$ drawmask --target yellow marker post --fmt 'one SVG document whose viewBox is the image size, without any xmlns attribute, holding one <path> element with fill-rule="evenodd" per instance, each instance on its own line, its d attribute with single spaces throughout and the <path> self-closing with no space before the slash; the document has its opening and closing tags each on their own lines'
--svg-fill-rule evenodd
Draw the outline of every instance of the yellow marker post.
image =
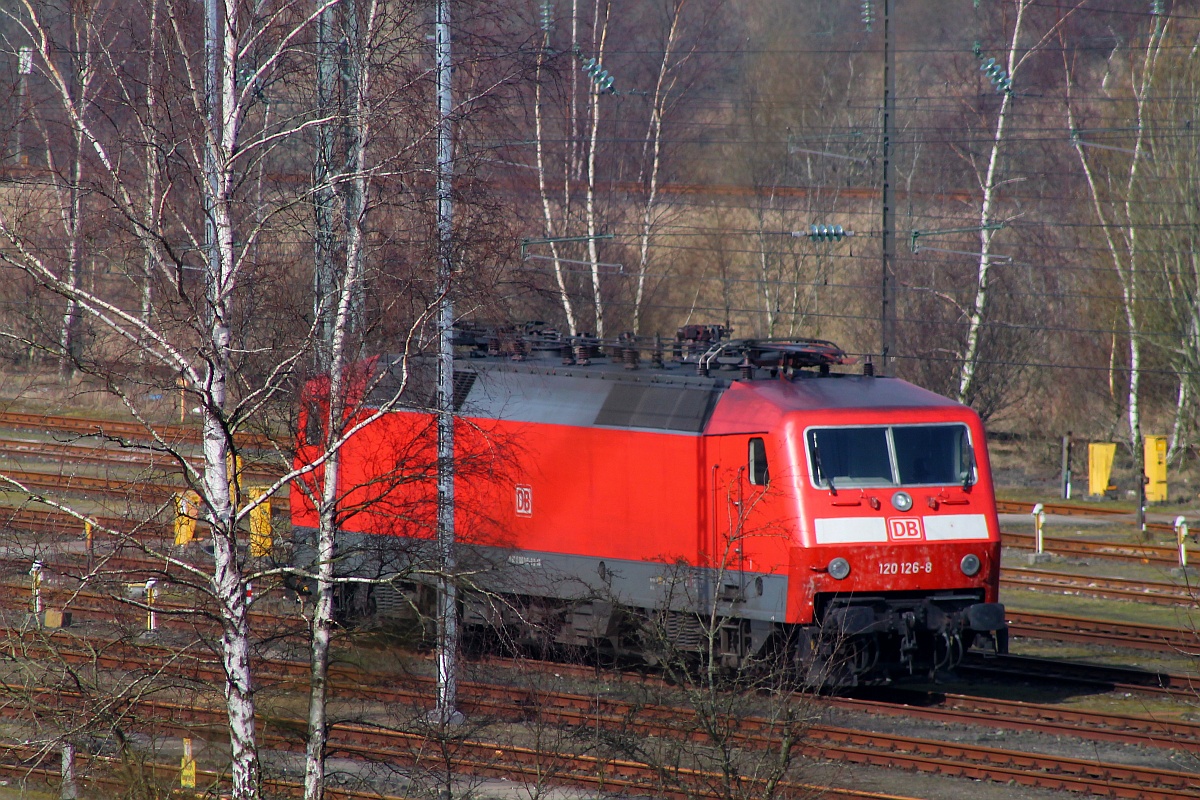
<svg viewBox="0 0 1200 800">
<path fill-rule="evenodd" d="M 194 538 L 197 517 L 199 512 L 199 494 L 191 490 L 175 496 L 176 517 L 174 523 L 175 546 L 183 546 L 191 543 Z"/>
<path fill-rule="evenodd" d="M 1188 527 L 1185 516 L 1181 515 L 1174 520 L 1174 528 L 1177 538 L 1178 558 L 1179 566 L 1182 570 L 1186 570 L 1188 563 L 1188 558 L 1186 546 L 1186 538 L 1188 535 Z"/>
<path fill-rule="evenodd" d="M 249 495 L 252 503 L 262 500 L 252 508 L 249 515 L 250 533 L 250 557 L 264 557 L 270 555 L 273 545 L 273 536 L 271 514 L 271 503 L 269 498 L 263 498 L 267 490 L 263 487 L 254 487 L 249 489 Z"/>
<path fill-rule="evenodd" d="M 244 464 L 241 456 L 235 456 L 231 453 L 227 453 L 226 464 L 229 481 L 229 486 L 230 500 L 231 504 L 236 504 L 236 499 L 240 485 L 241 476 Z"/>
<path fill-rule="evenodd" d="M 1159 435 L 1144 437 L 1144 447 L 1145 473 L 1147 478 L 1145 498 L 1147 502 L 1166 502 L 1168 498 L 1167 471 L 1167 437 Z"/>
<path fill-rule="evenodd" d="M 29 572 L 31 579 L 31 608 L 34 615 L 39 618 L 42 612 L 42 602 L 41 591 L 43 567 L 41 561 L 34 561 Z"/>
<path fill-rule="evenodd" d="M 1117 444 L 1109 442 L 1094 442 L 1088 444 L 1089 464 L 1089 494 L 1095 496 L 1103 496 L 1108 489 Z"/>
<path fill-rule="evenodd" d="M 157 628 L 157 617 L 154 608 L 157 598 L 158 592 L 155 579 L 149 579 L 145 584 L 145 596 L 147 607 L 147 631 L 155 631 Z"/>
<path fill-rule="evenodd" d="M 191 738 L 183 738 L 183 746 L 184 750 L 181 762 L 181 788 L 192 789 L 196 788 L 196 764 L 193 753 L 193 746 Z"/>
</svg>

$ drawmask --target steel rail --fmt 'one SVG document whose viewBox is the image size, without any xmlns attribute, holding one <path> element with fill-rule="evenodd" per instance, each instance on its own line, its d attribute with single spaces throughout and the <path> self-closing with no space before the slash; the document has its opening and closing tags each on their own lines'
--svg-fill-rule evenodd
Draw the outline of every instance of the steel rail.
<svg viewBox="0 0 1200 800">
<path fill-rule="evenodd" d="M 26 487 L 53 490 L 66 494 L 98 494 L 105 497 L 144 502 L 155 505 L 163 505 L 176 495 L 189 490 L 186 485 L 159 483 L 137 478 L 127 480 L 105 477 L 51 473 L 7 469 L 0 472 L 3 476 Z M 286 493 L 278 493 L 271 498 L 272 508 L 283 514 L 290 513 L 290 499 Z M 0 483 L 0 489 L 15 488 L 5 483 Z M 245 477 L 243 484 L 250 479 Z"/>
<path fill-rule="evenodd" d="M 1132 511 L 1105 507 L 1101 506 L 1051 502 L 1037 504 L 1028 502 L 996 500 L 997 513 L 1030 514 L 1036 505 L 1041 505 L 1044 513 L 1059 516 L 1125 517 L 1124 521 L 1131 525 L 1137 524 Z M 1145 528 L 1151 530 L 1173 532 L 1173 526 L 1167 523 L 1153 522 L 1145 522 Z"/>
<path fill-rule="evenodd" d="M 700 769 L 677 767 L 665 774 L 659 766 L 635 761 L 598 758 L 590 755 L 564 752 L 555 746 L 544 750 L 495 741 L 454 735 L 450 754 L 442 751 L 432 733 L 391 730 L 339 722 L 329 728 L 329 755 L 376 762 L 381 758 L 416 769 L 439 773 L 450 767 L 456 773 L 519 780 L 523 778 L 556 785 L 585 786 L 612 791 L 640 792 L 653 791 L 655 796 L 683 800 L 699 797 L 719 799 L 727 796 L 719 788 L 725 776 Z M 139 709 L 151 713 L 159 725 L 159 734 L 190 735 L 195 725 L 219 730 L 226 722 L 222 711 L 142 699 L 136 704 Z M 264 716 L 260 716 L 261 744 L 278 750 L 303 753 L 305 746 L 302 738 L 286 732 L 305 730 L 305 720 Z M 912 800 L 898 796 L 782 780 L 774 785 L 786 795 L 871 800 Z M 767 787 L 764 779 L 737 775 L 734 779 L 744 791 Z M 198 771 L 197 777 L 205 776 L 211 785 L 224 785 L 224 771 Z M 303 789 L 299 784 L 273 779 L 267 782 L 277 788 Z M 0 762 L 0 773 L 9 765 Z M 166 768 L 169 775 L 179 767 Z M 28 770 L 30 765 L 21 763 L 20 768 Z M 7 706 L 0 713 L 12 713 Z M 20 753 L 20 744 L 12 752 Z"/>
<path fill-rule="evenodd" d="M 41 431 L 51 431 L 81 436 L 96 436 L 120 440 L 141 441 L 152 441 L 155 434 L 167 442 L 202 444 L 202 433 L 199 428 L 173 424 L 153 425 L 152 429 L 141 423 L 30 413 L 0 412 L 0 427 L 18 428 Z M 269 449 L 277 445 L 277 441 L 261 434 L 236 433 L 234 439 L 241 447 Z"/>
<path fill-rule="evenodd" d="M 1182 653 L 1200 650 L 1200 634 L 1193 630 L 1184 630 L 1162 626 L 1121 623 L 1055 614 L 1021 612 L 1009 610 L 1007 614 L 1010 636 L 1082 642 L 1128 648 Z"/>
<path fill-rule="evenodd" d="M 184 455 L 146 447 L 106 447 L 107 441 L 93 444 L 36 441 L 0 437 L 0 453 L 25 455 L 31 458 L 59 462 L 83 463 L 105 465 L 131 465 L 150 469 L 157 468 L 167 475 L 181 473 L 184 463 L 197 470 L 203 470 L 203 459 L 198 456 Z M 266 469 L 268 465 L 260 462 L 244 466 L 241 473 L 243 480 L 250 481 L 274 480 L 281 474 L 280 470 Z"/>
<path fill-rule="evenodd" d="M 817 724 L 806 729 L 806 752 L 815 757 L 994 780 L 1115 797 L 1198 797 L 1188 791 L 1198 783 L 1195 774 L 1124 766 L 916 738 L 859 731 Z M 1196 726 L 1124 716 L 1089 714 L 1027 704 L 951 697 L 960 708 L 931 710 L 911 706 L 875 707 L 867 710 L 954 721 L 1126 742 L 1134 741 L 1197 751 L 1200 745 L 1195 739 Z M 645 735 L 676 736 L 687 732 L 693 712 L 666 707 L 638 705 L 637 709 L 621 700 L 555 692 L 532 692 L 518 687 L 469 684 L 463 707 L 476 716 L 527 719 L 531 711 L 544 722 L 571 725 L 599 725 L 632 729 Z M 415 677 L 410 688 L 362 683 L 362 674 L 341 674 L 333 687 L 340 697 L 349 677 L 352 695 L 394 705 L 401 702 L 420 707 L 429 703 L 432 679 Z M 740 742 L 760 749 L 777 745 L 771 721 L 747 717 L 731 732 Z M 356 745 L 366 747 L 373 756 L 398 745 L 396 734 L 347 727 L 342 729 Z M 165 705 L 154 718 L 180 721 L 202 711 Z M 283 680 L 303 680 L 303 665 L 287 663 Z M 484 742 L 481 753 L 498 754 L 506 747 Z M 865 701 L 835 700 L 824 701 L 863 709 Z M 275 727 L 302 726 L 302 721 L 289 722 L 273 719 Z M 335 739 L 339 751 L 352 755 L 341 736 Z M 640 766 L 629 763 L 624 776 L 635 774 Z M 1109 730 L 1114 719 L 1122 730 Z M 978 717 L 980 707 L 986 708 L 986 718 Z M 974 711 L 961 709 L 969 704 L 976 707 Z M 507 775 L 513 771 L 512 765 L 504 766 Z"/>
<path fill-rule="evenodd" d="M 1178 551 L 1177 547 L 1134 543 L 1127 544 L 1087 540 L 1068 539 L 1059 537 L 1043 537 L 1043 550 L 1059 555 L 1075 555 L 1141 563 L 1178 563 Z M 1002 532 L 1002 546 L 1007 548 L 1029 550 L 1035 549 L 1034 535 L 1028 534 Z"/>
<path fill-rule="evenodd" d="M 1200 597 L 1200 587 L 1180 586 L 1172 583 L 1130 580 L 1082 575 L 1022 568 L 1002 568 L 1000 574 L 1001 588 L 1047 591 L 1084 595 L 1105 599 L 1131 600 L 1158 605 L 1196 605 Z"/>
<path fill-rule="evenodd" d="M 832 706 L 862 713 L 928 720 L 940 723 L 957 723 L 973 726 L 986 726 L 1126 744 L 1133 743 L 1200 754 L 1200 725 L 1142 716 L 1089 712 L 1049 705 L 954 694 L 933 695 L 928 703 L 908 703 L 892 689 L 892 697 L 883 700 L 842 697 L 826 697 L 821 700 Z"/>
</svg>

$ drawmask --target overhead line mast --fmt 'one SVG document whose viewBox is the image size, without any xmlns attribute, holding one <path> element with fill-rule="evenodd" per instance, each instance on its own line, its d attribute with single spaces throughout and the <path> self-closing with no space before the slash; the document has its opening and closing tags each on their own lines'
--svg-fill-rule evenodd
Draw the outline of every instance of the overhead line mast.
<svg viewBox="0 0 1200 800">
<path fill-rule="evenodd" d="M 884 0 L 883 26 L 884 30 L 884 84 L 882 134 L 882 224 L 881 305 L 880 328 L 881 373 L 887 375 L 892 373 L 891 350 L 895 334 L 896 304 L 895 276 L 893 271 L 894 239 L 895 224 L 894 213 L 893 167 L 891 160 L 891 143 L 893 119 L 895 113 L 894 60 L 890 39 L 890 20 L 894 0 Z"/>
</svg>

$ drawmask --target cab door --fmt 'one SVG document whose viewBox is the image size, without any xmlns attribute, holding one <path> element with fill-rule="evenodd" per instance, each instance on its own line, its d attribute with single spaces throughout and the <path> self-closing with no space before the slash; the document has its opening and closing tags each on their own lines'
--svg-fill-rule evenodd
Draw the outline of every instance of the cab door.
<svg viewBox="0 0 1200 800">
<path fill-rule="evenodd" d="M 744 596 L 746 580 L 748 539 L 753 535 L 756 518 L 761 515 L 755 513 L 769 480 L 769 465 L 767 459 L 766 435 L 762 433 L 740 433 L 710 437 L 708 451 L 708 474 L 709 524 L 701 537 L 700 548 L 703 565 L 708 567 L 714 596 L 719 600 L 734 600 Z"/>
</svg>

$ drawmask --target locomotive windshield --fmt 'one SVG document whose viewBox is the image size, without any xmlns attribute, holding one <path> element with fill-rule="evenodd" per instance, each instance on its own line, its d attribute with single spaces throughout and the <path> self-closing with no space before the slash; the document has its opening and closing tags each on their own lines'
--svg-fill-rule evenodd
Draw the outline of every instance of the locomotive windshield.
<svg viewBox="0 0 1200 800">
<path fill-rule="evenodd" d="M 814 485 L 830 489 L 867 487 L 958 484 L 968 485 L 974 481 L 974 457 L 966 426 L 961 424 L 812 428 L 806 434 L 811 477 Z"/>
</svg>

